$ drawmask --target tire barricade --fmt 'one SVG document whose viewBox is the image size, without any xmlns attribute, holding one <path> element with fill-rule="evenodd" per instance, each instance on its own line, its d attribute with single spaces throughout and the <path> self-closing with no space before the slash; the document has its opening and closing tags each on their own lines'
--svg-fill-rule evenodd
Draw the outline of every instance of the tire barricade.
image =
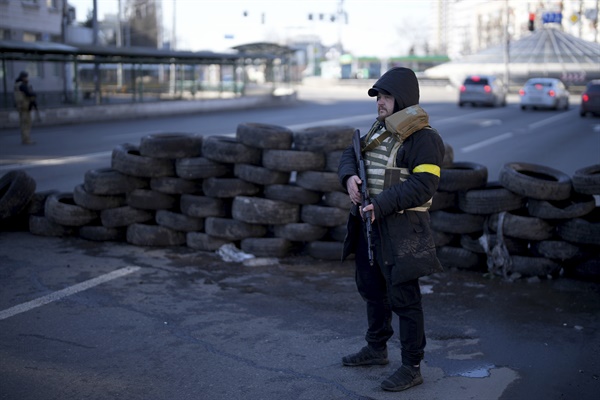
<svg viewBox="0 0 600 400">
<path fill-rule="evenodd" d="M 0 178 L 0 225 L 3 230 L 28 230 L 33 234 L 47 236 L 77 236 L 94 241 L 122 241 L 141 246 L 185 246 L 210 253 L 229 243 L 258 257 L 284 257 L 296 254 L 307 254 L 317 259 L 338 260 L 341 254 L 350 202 L 337 177 L 337 168 L 342 152 L 351 141 L 354 126 L 324 126 L 295 131 L 280 126 L 257 123 L 238 124 L 236 136 L 198 136 L 181 133 L 150 134 L 142 137 L 140 144 L 121 144 L 113 148 L 110 167 L 87 171 L 82 182 L 71 193 L 35 192 L 35 182 L 24 172 L 12 171 Z M 548 167 L 524 163 L 505 163 L 497 181 L 489 181 L 486 167 L 477 163 L 455 162 L 452 147 L 446 143 L 446 155 L 442 168 L 439 188 L 433 199 L 430 215 L 439 259 L 445 267 L 472 270 L 510 278 L 568 276 L 597 282 L 600 278 L 600 212 L 593 195 L 600 195 L 600 164 L 580 169 L 572 177 Z"/>
<path fill-rule="evenodd" d="M 439 259 L 445 267 L 473 270 L 514 280 L 523 277 L 554 278 L 565 276 L 586 280 L 600 281 L 600 209 L 594 196 L 600 195 L 600 164 L 577 170 L 572 177 L 549 167 L 525 163 L 507 163 L 502 167 L 497 181 L 488 181 L 487 168 L 475 163 L 455 162 L 442 168 L 439 190 L 434 197 L 430 214 Z"/>
</svg>

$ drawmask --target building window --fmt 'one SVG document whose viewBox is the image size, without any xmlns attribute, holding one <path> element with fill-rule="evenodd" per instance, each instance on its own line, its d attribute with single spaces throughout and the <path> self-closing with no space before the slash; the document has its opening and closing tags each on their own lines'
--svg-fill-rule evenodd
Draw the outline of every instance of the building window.
<svg viewBox="0 0 600 400">
<path fill-rule="evenodd" d="M 22 5 L 28 7 L 39 7 L 39 0 L 21 0 Z"/>
<path fill-rule="evenodd" d="M 34 78 L 38 77 L 39 78 L 43 77 L 43 67 L 42 62 L 41 62 L 29 61 L 31 62 L 27 62 L 25 69 L 29 74 L 30 78 Z"/>
<path fill-rule="evenodd" d="M 0 40 L 10 40 L 11 36 L 10 34 L 10 30 L 6 29 L 0 29 Z"/>
<path fill-rule="evenodd" d="M 59 7 L 59 0 L 46 0 L 47 7 L 48 9 L 52 9 L 57 10 Z"/>
<path fill-rule="evenodd" d="M 23 32 L 23 36 L 22 40 L 25 42 L 35 42 L 40 41 L 42 35 L 30 32 Z"/>
</svg>

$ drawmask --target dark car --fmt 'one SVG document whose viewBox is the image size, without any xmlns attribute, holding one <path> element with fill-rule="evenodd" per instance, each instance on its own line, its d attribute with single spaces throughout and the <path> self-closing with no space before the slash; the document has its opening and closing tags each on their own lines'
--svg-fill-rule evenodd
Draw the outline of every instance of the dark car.
<svg viewBox="0 0 600 400">
<path fill-rule="evenodd" d="M 584 92 L 581 97 L 580 114 L 583 118 L 588 113 L 598 116 L 600 115 L 600 79 L 589 81 Z"/>
<path fill-rule="evenodd" d="M 466 104 L 470 104 L 474 106 L 478 105 L 495 106 L 506 106 L 506 89 L 503 83 L 498 77 L 491 75 L 472 75 L 467 76 L 460 88 L 458 105 L 461 107 Z"/>
</svg>

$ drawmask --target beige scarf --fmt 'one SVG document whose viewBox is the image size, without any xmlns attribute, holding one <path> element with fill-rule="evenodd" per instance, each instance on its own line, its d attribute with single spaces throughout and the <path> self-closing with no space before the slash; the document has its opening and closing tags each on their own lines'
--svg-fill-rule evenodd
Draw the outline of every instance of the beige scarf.
<svg viewBox="0 0 600 400">
<path fill-rule="evenodd" d="M 397 141 L 401 143 L 413 133 L 429 126 L 428 115 L 419 105 L 413 105 L 395 113 L 385 119 L 386 129 L 392 133 Z"/>
</svg>

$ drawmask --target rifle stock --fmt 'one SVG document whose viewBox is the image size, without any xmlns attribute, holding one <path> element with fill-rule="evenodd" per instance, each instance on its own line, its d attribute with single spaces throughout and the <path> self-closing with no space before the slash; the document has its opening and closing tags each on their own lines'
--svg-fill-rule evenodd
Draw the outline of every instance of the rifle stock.
<svg viewBox="0 0 600 400">
<path fill-rule="evenodd" d="M 367 186 L 367 178 L 365 165 L 361 150 L 360 137 L 360 131 L 356 128 L 353 138 L 353 146 L 358 168 L 358 175 L 361 181 L 360 189 L 361 195 L 361 210 L 368 205 L 371 204 Z M 370 211 L 363 214 L 363 221 L 365 222 L 365 226 L 368 248 L 368 257 L 370 265 L 374 265 L 373 250 L 371 237 L 372 233 L 371 212 Z"/>
</svg>

